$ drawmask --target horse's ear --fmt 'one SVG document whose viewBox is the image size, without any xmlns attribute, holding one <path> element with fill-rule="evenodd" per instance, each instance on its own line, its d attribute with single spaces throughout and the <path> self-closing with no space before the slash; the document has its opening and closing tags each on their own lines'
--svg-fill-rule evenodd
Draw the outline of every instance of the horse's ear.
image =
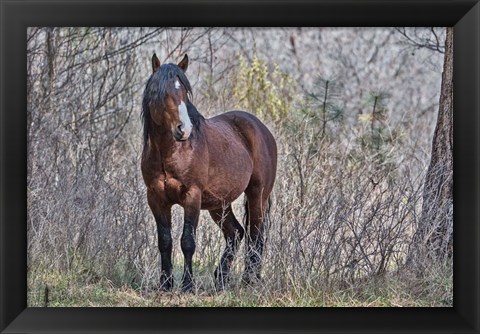
<svg viewBox="0 0 480 334">
<path fill-rule="evenodd" d="M 157 71 L 160 66 L 160 60 L 158 58 L 155 53 L 154 53 L 152 57 L 152 71 L 155 72 Z"/>
<path fill-rule="evenodd" d="M 186 53 L 184 57 L 180 62 L 179 64 L 178 62 L 178 66 L 184 71 L 182 72 L 186 72 L 186 71 L 188 67 L 188 57 Z"/>
</svg>

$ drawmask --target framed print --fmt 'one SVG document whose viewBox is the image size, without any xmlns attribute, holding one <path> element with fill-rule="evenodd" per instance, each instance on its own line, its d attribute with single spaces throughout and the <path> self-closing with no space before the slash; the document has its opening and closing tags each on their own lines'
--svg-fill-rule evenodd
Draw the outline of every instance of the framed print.
<svg viewBox="0 0 480 334">
<path fill-rule="evenodd" d="M 1 1 L 1 239 L 1 294 L 0 329 L 2 333 L 53 332 L 448 332 L 478 333 L 479 273 L 478 165 L 480 5 L 475 1 L 279 1 L 169 1 L 27 2 Z"/>
</svg>

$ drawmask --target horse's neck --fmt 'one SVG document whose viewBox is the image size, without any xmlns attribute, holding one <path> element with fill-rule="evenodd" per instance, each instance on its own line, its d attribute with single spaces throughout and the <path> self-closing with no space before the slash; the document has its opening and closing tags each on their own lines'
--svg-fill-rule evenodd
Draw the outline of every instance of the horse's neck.
<svg viewBox="0 0 480 334">
<path fill-rule="evenodd" d="M 170 133 L 164 132 L 166 133 L 157 133 L 151 132 L 149 138 L 149 156 L 153 159 L 165 159 L 172 155 L 175 151 L 176 147 L 175 141 Z"/>
<path fill-rule="evenodd" d="M 201 124 L 204 120 L 204 118 L 193 104 L 191 101 L 187 100 L 187 107 L 189 115 L 192 121 L 192 122 L 197 129 L 201 126 Z"/>
<path fill-rule="evenodd" d="M 175 140 L 170 132 L 164 133 L 162 134 L 158 132 L 151 132 L 149 139 L 148 158 L 160 162 L 171 160 L 173 156 L 174 160 L 176 155 L 188 153 L 190 148 L 192 148 L 192 141 L 198 140 L 198 138 L 192 138 L 185 141 L 179 142 Z"/>
</svg>

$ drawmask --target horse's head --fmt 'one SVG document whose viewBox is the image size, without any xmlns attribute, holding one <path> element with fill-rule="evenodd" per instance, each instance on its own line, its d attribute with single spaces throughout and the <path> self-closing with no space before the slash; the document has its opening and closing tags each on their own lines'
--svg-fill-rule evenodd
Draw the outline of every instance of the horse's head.
<svg viewBox="0 0 480 334">
<path fill-rule="evenodd" d="M 188 58 L 186 54 L 183 59 L 178 65 L 172 64 L 161 64 L 155 53 L 152 58 L 152 68 L 153 72 L 147 83 L 144 94 L 143 106 L 144 110 L 144 115 L 148 112 L 154 123 L 164 130 L 170 130 L 176 141 L 183 141 L 188 139 L 193 129 L 193 125 L 187 109 L 189 95 L 192 92 L 190 84 L 185 75 L 188 65 Z"/>
</svg>

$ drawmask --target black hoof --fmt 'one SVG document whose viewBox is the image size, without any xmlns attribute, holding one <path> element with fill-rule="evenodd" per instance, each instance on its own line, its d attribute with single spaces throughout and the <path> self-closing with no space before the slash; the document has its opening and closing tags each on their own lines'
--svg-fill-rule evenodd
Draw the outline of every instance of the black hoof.
<svg viewBox="0 0 480 334">
<path fill-rule="evenodd" d="M 191 282 L 183 282 L 182 287 L 182 292 L 185 293 L 193 293 L 194 291 L 194 282 L 190 281 Z"/>
<path fill-rule="evenodd" d="M 173 279 L 171 276 L 170 278 L 162 277 L 161 280 L 160 287 L 159 285 L 159 290 L 163 291 L 168 292 L 172 291 L 174 285 L 173 280 Z"/>
<path fill-rule="evenodd" d="M 245 272 L 242 277 L 242 284 L 246 286 L 254 286 L 258 284 L 261 280 L 260 275 L 249 272 Z"/>
</svg>

